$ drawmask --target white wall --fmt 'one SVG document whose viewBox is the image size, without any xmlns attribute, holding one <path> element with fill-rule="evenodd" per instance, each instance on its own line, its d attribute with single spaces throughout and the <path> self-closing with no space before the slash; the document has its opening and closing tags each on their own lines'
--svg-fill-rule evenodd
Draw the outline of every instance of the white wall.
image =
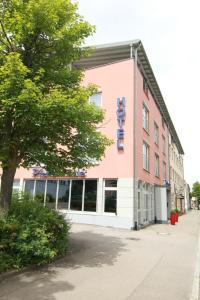
<svg viewBox="0 0 200 300">
<path fill-rule="evenodd" d="M 133 216 L 133 178 L 119 178 L 117 188 L 117 214 L 104 213 L 104 183 L 103 178 L 100 178 L 98 182 L 97 201 L 97 213 L 77 212 L 65 212 L 67 218 L 72 222 L 87 224 L 91 224 L 103 226 L 110 226 L 114 227 L 131 229 L 134 225 Z"/>
</svg>

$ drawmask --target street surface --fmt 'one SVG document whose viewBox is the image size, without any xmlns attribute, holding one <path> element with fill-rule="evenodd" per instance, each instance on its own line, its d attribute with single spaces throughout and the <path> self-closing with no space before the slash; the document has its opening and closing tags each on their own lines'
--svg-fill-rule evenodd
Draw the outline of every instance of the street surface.
<svg viewBox="0 0 200 300">
<path fill-rule="evenodd" d="M 7 278 L 0 282 L 0 300 L 7 300 L 118 300 L 190 300 L 193 284 L 197 253 L 200 224 L 200 214 L 197 210 L 181 217 L 179 222 L 176 226 L 166 225 L 153 225 L 137 232 L 133 231 L 99 227 L 90 225 L 73 224 L 72 229 L 70 252 L 66 257 L 59 260 L 48 267 L 37 270 L 29 271 L 13 276 Z"/>
</svg>

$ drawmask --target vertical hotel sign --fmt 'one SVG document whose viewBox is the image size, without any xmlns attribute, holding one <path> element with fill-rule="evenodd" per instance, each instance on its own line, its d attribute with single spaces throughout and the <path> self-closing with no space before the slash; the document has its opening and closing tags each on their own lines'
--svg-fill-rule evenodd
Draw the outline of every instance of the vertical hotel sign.
<svg viewBox="0 0 200 300">
<path fill-rule="evenodd" d="M 125 122 L 125 97 L 117 98 L 117 120 L 119 128 L 117 130 L 117 149 L 123 151 L 124 149 L 124 127 L 123 129 Z"/>
</svg>

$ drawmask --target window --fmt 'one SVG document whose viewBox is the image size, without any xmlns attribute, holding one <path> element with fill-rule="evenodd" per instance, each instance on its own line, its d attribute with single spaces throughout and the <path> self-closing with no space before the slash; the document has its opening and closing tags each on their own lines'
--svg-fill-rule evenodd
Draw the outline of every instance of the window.
<svg viewBox="0 0 200 300">
<path fill-rule="evenodd" d="M 13 186 L 13 193 L 18 193 L 20 189 L 20 179 L 14 179 Z"/>
<path fill-rule="evenodd" d="M 163 117 L 162 118 L 162 124 L 164 130 L 165 128 L 165 121 Z"/>
<path fill-rule="evenodd" d="M 140 202 L 140 192 L 138 192 L 138 210 L 140 210 L 140 205 L 141 207 Z"/>
<path fill-rule="evenodd" d="M 69 201 L 69 196 L 70 184 L 70 180 L 59 180 L 58 195 L 58 209 L 68 209 Z"/>
<path fill-rule="evenodd" d="M 96 208 L 97 190 L 97 180 L 85 180 L 85 187 L 84 204 L 84 211 L 91 211 L 96 212 Z"/>
<path fill-rule="evenodd" d="M 148 194 L 145 192 L 143 195 L 143 222 L 145 222 L 145 224 L 148 220 Z"/>
<path fill-rule="evenodd" d="M 89 102 L 95 104 L 95 105 L 100 107 L 101 105 L 102 107 L 102 93 L 100 92 L 98 93 L 97 93 L 89 97 Z"/>
<path fill-rule="evenodd" d="M 77 211 L 87 211 L 96 212 L 97 192 L 97 180 L 93 179 L 75 180 L 39 180 L 25 180 L 25 184 L 24 188 L 25 192 L 44 203 L 49 207 L 55 209 L 69 209 Z M 109 185 L 116 186 L 113 179 Z M 116 187 L 109 187 L 108 189 L 116 189 Z"/>
<path fill-rule="evenodd" d="M 81 211 L 82 209 L 82 202 L 83 186 L 83 180 L 74 180 L 72 181 L 71 198 L 71 205 L 70 209 L 72 210 L 76 210 Z"/>
<path fill-rule="evenodd" d="M 105 180 L 105 187 L 117 187 L 117 180 L 115 179 L 109 179 Z"/>
<path fill-rule="evenodd" d="M 46 197 L 46 206 L 50 207 L 48 208 L 54 208 L 55 210 L 56 206 L 56 200 L 57 184 L 57 180 L 47 180 L 47 184 Z M 37 180 L 36 181 L 37 183 Z"/>
<path fill-rule="evenodd" d="M 149 147 L 147 143 L 145 142 L 143 142 L 143 168 L 147 171 L 149 171 Z"/>
<path fill-rule="evenodd" d="M 105 210 L 103 211 L 111 213 L 116 213 L 116 203 L 117 195 L 117 191 L 113 190 L 106 190 L 105 193 Z"/>
<path fill-rule="evenodd" d="M 45 190 L 46 180 L 37 180 L 36 182 L 35 191 L 35 195 L 34 197 L 42 203 L 44 202 L 44 198 Z"/>
<path fill-rule="evenodd" d="M 158 125 L 154 122 L 154 141 L 156 145 L 159 145 L 159 129 Z"/>
<path fill-rule="evenodd" d="M 166 179 L 166 164 L 163 160 L 163 178 Z"/>
<path fill-rule="evenodd" d="M 163 154 L 166 154 L 166 140 L 164 136 L 162 136 L 163 144 Z"/>
<path fill-rule="evenodd" d="M 25 183 L 25 187 L 24 189 L 25 193 L 26 193 L 33 197 L 34 195 L 34 190 L 35 180 L 26 180 Z"/>
<path fill-rule="evenodd" d="M 143 89 L 145 93 L 147 96 L 148 98 L 148 86 L 147 82 L 145 78 L 143 78 Z"/>
<path fill-rule="evenodd" d="M 159 157 L 156 153 L 155 155 L 155 162 L 154 169 L 154 173 L 156 177 L 159 177 Z"/>
<path fill-rule="evenodd" d="M 143 105 L 143 127 L 148 133 L 149 129 L 149 111 L 145 105 Z"/>
<path fill-rule="evenodd" d="M 16 189 L 14 188 L 18 189 L 20 186 L 20 179 L 14 179 L 13 185 L 13 189 Z"/>
<path fill-rule="evenodd" d="M 172 167 L 170 167 L 170 178 L 172 181 Z"/>
<path fill-rule="evenodd" d="M 104 212 L 109 213 L 117 213 L 117 180 L 115 179 L 106 179 L 104 182 Z"/>
</svg>

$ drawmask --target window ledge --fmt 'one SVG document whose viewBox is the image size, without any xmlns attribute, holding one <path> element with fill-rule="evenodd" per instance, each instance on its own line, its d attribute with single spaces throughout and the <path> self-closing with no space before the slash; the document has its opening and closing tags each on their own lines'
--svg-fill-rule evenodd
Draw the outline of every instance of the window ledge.
<svg viewBox="0 0 200 300">
<path fill-rule="evenodd" d="M 59 209 L 57 210 L 63 213 L 69 214 L 73 214 L 88 215 L 99 215 L 99 213 L 95 212 L 80 211 L 70 210 L 63 209 Z"/>
<path fill-rule="evenodd" d="M 115 213 L 111 213 L 105 212 L 104 211 L 103 216 L 107 216 L 116 217 L 118 215 Z"/>
</svg>

